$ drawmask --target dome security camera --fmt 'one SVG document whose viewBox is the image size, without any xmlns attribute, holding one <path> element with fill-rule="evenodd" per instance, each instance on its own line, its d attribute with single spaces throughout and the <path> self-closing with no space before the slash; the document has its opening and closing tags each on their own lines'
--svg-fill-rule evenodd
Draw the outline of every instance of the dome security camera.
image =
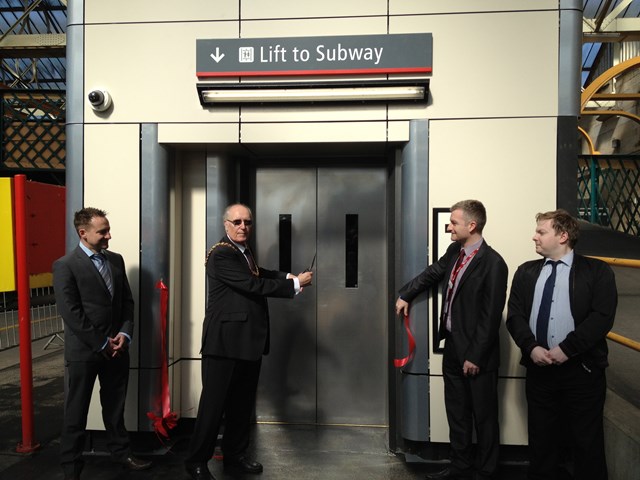
<svg viewBox="0 0 640 480">
<path fill-rule="evenodd" d="M 91 91 L 88 95 L 88 100 L 91 106 L 95 111 L 100 112 L 107 110 L 111 106 L 112 102 L 111 98 L 108 92 L 105 90 L 96 89 Z"/>
</svg>

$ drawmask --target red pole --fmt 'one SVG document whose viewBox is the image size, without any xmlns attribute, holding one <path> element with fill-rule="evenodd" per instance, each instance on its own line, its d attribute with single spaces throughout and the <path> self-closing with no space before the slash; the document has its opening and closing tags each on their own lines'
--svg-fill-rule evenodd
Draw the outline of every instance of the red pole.
<svg viewBox="0 0 640 480">
<path fill-rule="evenodd" d="M 34 440 L 33 403 L 32 389 L 33 391 L 30 309 L 30 295 L 29 274 L 27 264 L 27 233 L 26 222 L 27 214 L 26 201 L 27 197 L 26 190 L 26 175 L 15 175 L 14 180 L 15 235 L 19 326 L 20 348 L 21 399 L 22 413 L 22 442 L 17 445 L 16 451 L 20 453 L 31 453 L 40 446 Z"/>
</svg>

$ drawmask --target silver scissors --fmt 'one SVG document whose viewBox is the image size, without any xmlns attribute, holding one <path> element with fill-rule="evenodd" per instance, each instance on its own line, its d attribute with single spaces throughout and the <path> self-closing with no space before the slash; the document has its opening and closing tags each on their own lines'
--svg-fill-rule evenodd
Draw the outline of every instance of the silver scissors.
<svg viewBox="0 0 640 480">
<path fill-rule="evenodd" d="M 311 265 L 308 269 L 304 270 L 304 272 L 308 272 L 312 271 L 316 260 L 317 255 L 317 251 L 314 255 Z"/>
</svg>

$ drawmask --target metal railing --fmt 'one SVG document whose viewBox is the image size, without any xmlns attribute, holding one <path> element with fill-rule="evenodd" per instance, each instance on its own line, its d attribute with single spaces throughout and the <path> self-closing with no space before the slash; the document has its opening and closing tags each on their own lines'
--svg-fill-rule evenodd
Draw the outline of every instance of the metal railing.
<svg viewBox="0 0 640 480">
<path fill-rule="evenodd" d="M 640 268 L 640 260 L 628 259 L 623 259 L 607 257 L 589 256 L 601 260 L 613 266 L 620 266 L 634 268 Z M 607 336 L 608 339 L 634 350 L 640 352 L 640 342 L 628 338 L 613 332 L 609 332 Z"/>
<path fill-rule="evenodd" d="M 578 217 L 591 223 L 601 225 L 631 235 L 640 236 L 640 155 L 581 155 L 578 160 L 577 181 L 578 185 Z"/>
<path fill-rule="evenodd" d="M 31 340 L 36 340 L 49 337 L 51 341 L 56 339 L 61 340 L 60 335 L 63 331 L 63 322 L 58 313 L 52 287 L 31 289 Z M 0 350 L 2 350 L 19 345 L 19 322 L 16 292 L 1 292 L 0 297 Z"/>
</svg>

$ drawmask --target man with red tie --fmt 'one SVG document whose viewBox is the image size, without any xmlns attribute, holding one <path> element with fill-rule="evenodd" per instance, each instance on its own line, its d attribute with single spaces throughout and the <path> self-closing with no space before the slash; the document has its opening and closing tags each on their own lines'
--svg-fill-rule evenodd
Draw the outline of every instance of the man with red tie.
<svg viewBox="0 0 640 480">
<path fill-rule="evenodd" d="M 451 206 L 450 223 L 447 227 L 453 242 L 442 257 L 401 288 L 395 312 L 408 314 L 409 304 L 420 294 L 443 282 L 443 306 L 440 318 L 439 338 L 445 338 L 443 365 L 445 404 L 450 431 L 451 465 L 443 470 L 428 474 L 426 479 L 450 479 L 495 478 L 498 463 L 499 443 L 497 380 L 499 361 L 499 333 L 506 296 L 508 268 L 501 256 L 484 241 L 482 233 L 486 220 L 486 209 L 478 200 L 465 200 Z M 476 430 L 477 446 L 474 456 L 472 441 L 473 426 Z"/>
</svg>

